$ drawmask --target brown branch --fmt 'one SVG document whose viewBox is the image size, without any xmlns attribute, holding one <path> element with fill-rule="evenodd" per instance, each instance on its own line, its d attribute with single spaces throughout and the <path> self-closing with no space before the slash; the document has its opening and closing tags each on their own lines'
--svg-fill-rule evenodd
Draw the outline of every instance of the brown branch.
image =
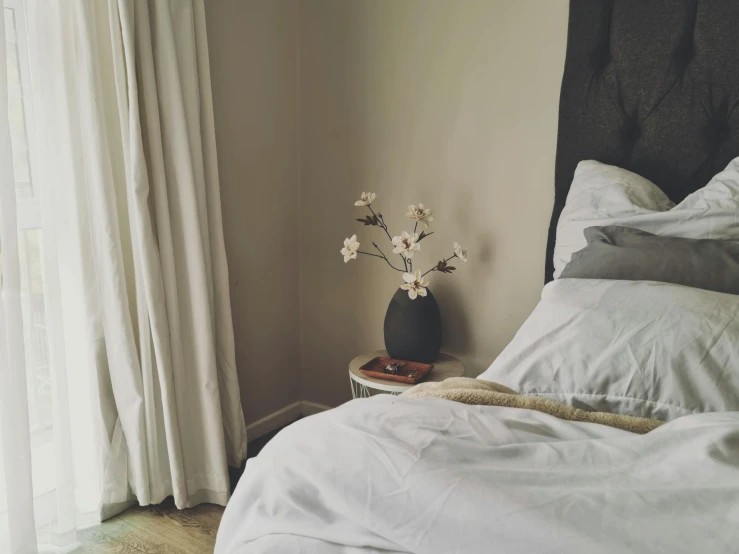
<svg viewBox="0 0 739 554">
<path fill-rule="evenodd" d="M 438 268 L 439 264 L 438 262 L 437 265 L 436 265 L 421 275 L 421 277 L 422 277 L 431 272 L 436 270 Z M 444 259 L 439 263 L 445 263 L 454 258 L 458 256 L 454 254 L 448 258 Z"/>
<path fill-rule="evenodd" d="M 385 222 L 381 214 L 378 216 L 371 207 L 371 205 L 367 206 L 373 216 L 377 217 L 381 227 L 386 233 L 392 244 L 392 237 Z M 405 256 L 401 253 L 399 253 L 400 257 L 402 258 L 404 263 L 405 271 L 408 271 L 408 261 Z"/>
<path fill-rule="evenodd" d="M 397 271 L 401 272 L 405 272 L 404 271 L 403 269 L 396 268 L 389 260 L 381 250 L 377 244 L 373 242 L 373 246 L 380 252 L 381 256 L 377 256 L 383 258 L 388 264 L 391 267 Z"/>
</svg>

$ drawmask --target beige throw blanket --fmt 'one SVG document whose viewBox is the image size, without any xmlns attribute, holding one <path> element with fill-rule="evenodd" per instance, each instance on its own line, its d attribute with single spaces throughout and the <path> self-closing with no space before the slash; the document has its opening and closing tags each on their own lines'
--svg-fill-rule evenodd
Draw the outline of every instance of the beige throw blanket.
<svg viewBox="0 0 739 554">
<path fill-rule="evenodd" d="M 640 434 L 646 433 L 664 424 L 659 420 L 600 412 L 588 412 L 543 397 L 522 395 L 500 384 L 471 378 L 455 377 L 439 382 L 421 383 L 404 392 L 402 396 L 412 398 L 440 398 L 472 405 L 484 405 L 509 407 L 536 410 L 565 420 L 596 423 L 613 427 Z"/>
</svg>

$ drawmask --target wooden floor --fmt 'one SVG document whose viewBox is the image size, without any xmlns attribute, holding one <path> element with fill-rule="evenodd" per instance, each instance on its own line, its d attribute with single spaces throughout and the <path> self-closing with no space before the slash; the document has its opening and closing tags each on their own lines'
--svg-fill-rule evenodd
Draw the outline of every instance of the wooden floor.
<svg viewBox="0 0 739 554">
<path fill-rule="evenodd" d="M 82 545 L 75 553 L 96 554 L 204 554 L 213 552 L 217 530 L 223 513 L 223 507 L 210 504 L 204 504 L 194 508 L 179 511 L 171 501 L 162 505 L 132 508 L 98 526 L 81 531 L 79 540 Z"/>
<path fill-rule="evenodd" d="M 220 506 L 205 504 L 186 510 L 177 510 L 172 500 L 168 499 L 164 504 L 153 506 L 132 508 L 117 516 L 95 527 L 81 531 L 79 535 L 80 546 L 73 554 L 208 554 L 213 552 L 217 532 L 224 508 Z M 276 433 L 275 432 L 249 443 L 247 458 L 255 456 Z M 241 472 L 236 469 L 231 476 L 234 488 Z"/>
</svg>

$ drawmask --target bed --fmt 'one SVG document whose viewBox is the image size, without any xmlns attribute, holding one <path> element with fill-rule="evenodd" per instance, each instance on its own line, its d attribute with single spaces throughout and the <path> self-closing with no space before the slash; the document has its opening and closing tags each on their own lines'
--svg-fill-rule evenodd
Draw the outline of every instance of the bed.
<svg viewBox="0 0 739 554">
<path fill-rule="evenodd" d="M 739 546 L 739 296 L 733 288 L 739 260 L 739 66 L 739 3 L 723 0 L 571 0 L 566 61 L 561 91 L 554 199 L 542 300 L 508 347 L 477 382 L 498 382 L 531 397 L 548 399 L 589 414 L 602 412 L 659 422 L 646 434 L 587 421 L 567 420 L 539 410 L 458 402 L 441 397 L 381 396 L 356 400 L 288 426 L 249 462 L 220 526 L 215 553 L 335 553 L 738 552 Z M 627 249 L 648 248 L 649 272 L 629 277 L 584 278 L 593 267 L 584 253 Z M 596 275 L 608 264 L 596 263 Z M 568 277 L 578 268 L 581 278 Z"/>
</svg>

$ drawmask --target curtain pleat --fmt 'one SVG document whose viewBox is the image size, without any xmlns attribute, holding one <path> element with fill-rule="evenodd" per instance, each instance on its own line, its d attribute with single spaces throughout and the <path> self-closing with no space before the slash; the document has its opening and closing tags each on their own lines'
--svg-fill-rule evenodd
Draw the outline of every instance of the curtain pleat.
<svg viewBox="0 0 739 554">
<path fill-rule="evenodd" d="M 73 192 L 80 196 L 88 210 L 92 251 L 93 272 L 100 300 L 102 331 L 105 341 L 108 369 L 122 434 L 115 434 L 119 440 L 124 440 L 130 463 L 128 469 L 128 484 L 142 503 L 149 503 L 149 473 L 145 464 L 139 461 L 147 459 L 144 419 L 145 411 L 141 370 L 134 334 L 122 240 L 129 241 L 127 220 L 121 221 L 125 226 L 122 233 L 119 218 L 120 203 L 125 205 L 125 195 L 120 192 L 121 175 L 113 172 L 116 153 L 120 156 L 121 135 L 110 131 L 113 114 L 109 98 L 110 80 L 106 73 L 111 67 L 105 55 L 110 51 L 110 40 L 94 8 L 98 3 L 81 2 L 76 4 L 75 28 L 77 63 L 74 73 L 76 78 L 79 103 L 81 142 L 83 149 L 83 174 L 78 176 L 79 190 Z M 122 502 L 126 500 L 126 491 L 122 489 L 119 480 L 106 476 L 106 491 L 111 495 L 109 502 Z"/>
<path fill-rule="evenodd" d="M 234 337 L 221 206 L 220 187 L 217 160 L 215 127 L 206 27 L 204 2 L 193 2 L 193 18 L 200 103 L 199 108 L 200 134 L 202 141 L 204 184 L 206 195 L 206 209 L 209 232 L 208 251 L 212 259 L 208 265 L 212 283 L 211 305 L 214 311 L 216 362 L 218 373 L 219 396 L 222 400 L 222 415 L 224 419 L 226 449 L 230 466 L 238 466 L 246 456 L 246 442 L 243 427 L 244 415 L 241 407 L 240 392 L 235 359 L 235 341 Z"/>
</svg>

